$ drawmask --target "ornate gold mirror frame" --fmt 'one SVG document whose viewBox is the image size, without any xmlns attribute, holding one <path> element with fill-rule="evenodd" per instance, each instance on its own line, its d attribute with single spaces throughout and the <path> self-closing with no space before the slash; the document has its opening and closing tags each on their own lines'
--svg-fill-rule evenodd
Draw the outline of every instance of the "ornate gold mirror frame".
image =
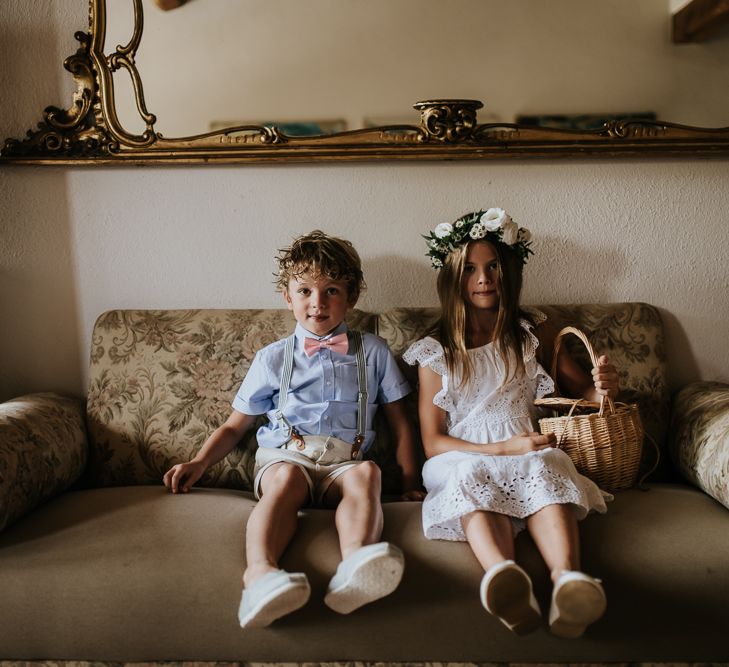
<svg viewBox="0 0 729 667">
<path fill-rule="evenodd" d="M 42 121 L 22 140 L 8 139 L 0 151 L 0 162 L 37 164 L 175 164 L 380 160 L 419 160 L 605 156 L 729 156 L 729 127 L 710 129 L 659 121 L 616 120 L 606 123 L 602 129 L 588 131 L 556 129 L 506 123 L 478 124 L 477 112 L 484 104 L 474 100 L 428 100 L 413 105 L 420 113 L 420 125 L 402 125 L 353 130 L 325 136 L 303 137 L 288 136 L 275 126 L 241 126 L 184 138 L 167 138 L 155 130 L 156 117 L 146 109 L 142 82 L 134 61 L 143 34 L 142 0 L 133 0 L 135 27 L 128 43 L 105 55 L 106 0 L 90 0 L 89 33 L 76 32 L 80 47 L 63 65 L 75 77 L 76 89 L 70 109 L 46 108 Z M 137 110 L 147 129 L 141 134 L 130 134 L 121 124 L 117 115 L 113 74 L 123 68 L 129 73 L 135 94 Z"/>
</svg>

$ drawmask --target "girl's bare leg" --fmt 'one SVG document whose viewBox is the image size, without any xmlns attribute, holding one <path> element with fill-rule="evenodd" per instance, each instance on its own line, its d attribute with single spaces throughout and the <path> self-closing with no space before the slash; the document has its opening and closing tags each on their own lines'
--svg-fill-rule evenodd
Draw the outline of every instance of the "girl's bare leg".
<svg viewBox="0 0 729 667">
<path fill-rule="evenodd" d="M 345 559 L 361 547 L 378 541 L 382 533 L 384 521 L 380 499 L 381 489 L 381 472 L 375 463 L 367 461 L 350 468 L 334 480 L 324 496 L 325 503 L 331 507 L 336 506 L 335 523 L 338 533 L 342 558 Z"/>
<path fill-rule="evenodd" d="M 261 497 L 251 513 L 246 530 L 246 557 L 247 565 L 243 578 L 246 588 L 267 573 L 277 569 L 280 558 L 296 532 L 298 510 L 309 500 L 309 488 L 305 477 L 297 465 L 285 463 L 274 464 L 265 472 L 261 481 Z"/>
<path fill-rule="evenodd" d="M 528 517 L 527 522 L 528 529 L 550 572 L 551 577 L 554 582 L 563 570 L 580 570 L 579 535 L 577 520 L 570 505 L 554 504 L 545 507 Z"/>
<path fill-rule="evenodd" d="M 514 541 L 511 520 L 508 516 L 494 512 L 476 511 L 461 517 L 461 522 L 468 541 L 481 566 L 487 571 L 494 565 L 505 560 L 514 560 Z"/>
<path fill-rule="evenodd" d="M 602 616 L 606 608 L 606 597 L 600 582 L 580 572 L 579 533 L 576 518 L 570 505 L 549 505 L 528 518 L 527 523 L 530 532 L 550 571 L 552 581 L 556 584 L 553 591 L 549 617 L 550 631 L 557 636 L 568 638 L 579 638 L 588 626 Z"/>
<path fill-rule="evenodd" d="M 533 598 L 531 583 L 527 574 L 514 563 L 514 543 L 512 523 L 510 517 L 494 512 L 477 511 L 462 517 L 461 521 L 469 543 L 481 565 L 486 572 L 480 586 L 480 595 L 483 606 L 516 634 L 525 634 L 537 628 L 541 619 L 540 612 Z"/>
</svg>

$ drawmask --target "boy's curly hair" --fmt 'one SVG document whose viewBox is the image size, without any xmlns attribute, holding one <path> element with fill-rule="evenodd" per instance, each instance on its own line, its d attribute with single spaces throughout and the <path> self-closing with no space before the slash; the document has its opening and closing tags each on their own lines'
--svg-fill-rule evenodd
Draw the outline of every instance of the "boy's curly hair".
<svg viewBox="0 0 729 667">
<path fill-rule="evenodd" d="M 276 258 L 279 268 L 275 283 L 281 291 L 286 291 L 290 278 L 296 278 L 305 273 L 345 282 L 347 286 L 347 291 L 350 298 L 357 298 L 366 287 L 361 266 L 361 260 L 352 243 L 346 240 L 328 235 L 320 230 L 315 230 L 307 234 L 296 238 L 289 247 L 280 249 Z"/>
</svg>

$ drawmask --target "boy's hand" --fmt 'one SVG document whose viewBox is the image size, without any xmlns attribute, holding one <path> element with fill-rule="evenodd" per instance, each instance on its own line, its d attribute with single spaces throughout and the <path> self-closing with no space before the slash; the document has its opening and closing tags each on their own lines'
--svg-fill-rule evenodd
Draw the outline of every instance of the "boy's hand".
<svg viewBox="0 0 729 667">
<path fill-rule="evenodd" d="M 610 364 L 607 356 L 603 355 L 599 357 L 597 366 L 592 369 L 592 376 L 596 392 L 600 395 L 606 396 L 610 398 L 615 398 L 619 392 L 619 378 L 617 370 L 614 365 Z"/>
<path fill-rule="evenodd" d="M 164 474 L 163 481 L 165 486 L 174 493 L 182 492 L 187 493 L 192 486 L 197 482 L 204 473 L 207 467 L 204 463 L 197 461 L 189 461 L 191 462 L 180 464 L 176 464 Z"/>
</svg>

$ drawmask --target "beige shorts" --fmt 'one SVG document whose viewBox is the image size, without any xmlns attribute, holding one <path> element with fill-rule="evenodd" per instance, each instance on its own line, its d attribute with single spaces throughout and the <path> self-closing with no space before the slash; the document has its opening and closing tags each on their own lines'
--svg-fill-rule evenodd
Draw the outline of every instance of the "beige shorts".
<svg viewBox="0 0 729 667">
<path fill-rule="evenodd" d="M 325 494 L 334 480 L 349 469 L 361 463 L 361 451 L 357 459 L 351 459 L 352 445 L 332 436 L 316 436 L 308 435 L 304 437 L 304 449 L 299 449 L 299 441 L 292 439 L 280 448 L 258 448 L 255 458 L 254 477 L 254 492 L 256 499 L 261 499 L 261 477 L 269 467 L 278 463 L 287 463 L 297 465 L 304 475 L 309 486 L 310 498 L 313 504 L 320 505 Z"/>
</svg>

